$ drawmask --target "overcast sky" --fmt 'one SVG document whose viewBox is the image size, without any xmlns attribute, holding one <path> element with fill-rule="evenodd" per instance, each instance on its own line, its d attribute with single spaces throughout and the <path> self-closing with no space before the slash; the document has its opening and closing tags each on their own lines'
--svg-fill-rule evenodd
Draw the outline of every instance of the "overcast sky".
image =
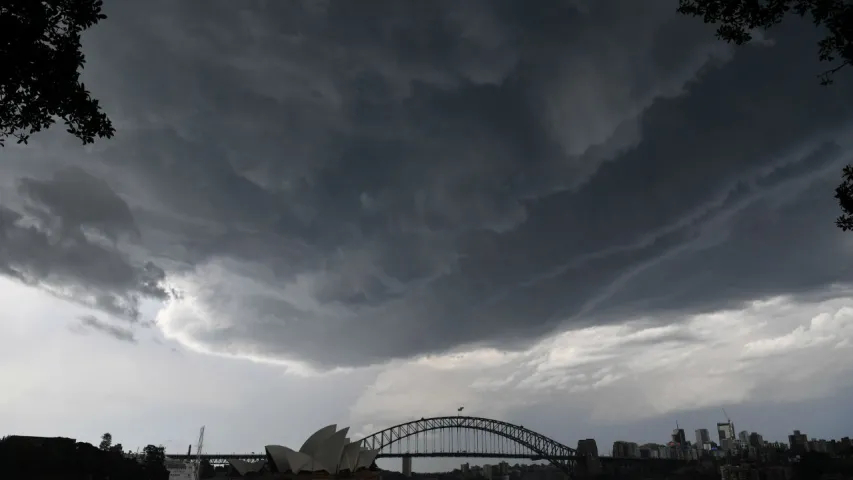
<svg viewBox="0 0 853 480">
<path fill-rule="evenodd" d="M 834 87 L 820 87 L 815 28 L 797 20 L 736 51 L 718 41 L 701 20 L 678 17 L 673 0 L 401 1 L 107 1 L 108 19 L 87 34 L 85 81 L 117 126 L 117 137 L 84 149 L 59 126 L 25 146 L 7 145 L 0 163 L 1 378 L 0 433 L 68 436 L 95 443 L 105 430 L 128 448 L 160 443 L 182 453 L 205 424 L 207 451 L 261 451 L 269 442 L 298 447 L 312 431 L 335 421 L 362 435 L 409 419 L 464 412 L 514 422 L 569 444 L 593 436 L 605 452 L 616 439 L 665 442 L 677 422 L 686 429 L 714 428 L 724 406 L 737 426 L 781 441 L 795 427 L 822 439 L 852 434 L 853 366 L 853 236 L 835 228 L 834 188 L 842 165 L 853 160 L 853 77 L 843 71 Z"/>
</svg>

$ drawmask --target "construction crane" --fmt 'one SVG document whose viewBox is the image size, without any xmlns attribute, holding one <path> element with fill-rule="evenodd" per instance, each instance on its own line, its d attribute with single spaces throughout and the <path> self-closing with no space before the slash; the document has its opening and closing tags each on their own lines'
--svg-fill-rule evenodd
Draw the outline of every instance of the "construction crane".
<svg viewBox="0 0 853 480">
<path fill-rule="evenodd" d="M 201 480 L 201 459 L 203 444 L 204 434 L 205 430 L 205 426 L 202 426 L 200 430 L 197 446 L 196 455 L 197 455 L 196 468 L 196 480 Z"/>
</svg>

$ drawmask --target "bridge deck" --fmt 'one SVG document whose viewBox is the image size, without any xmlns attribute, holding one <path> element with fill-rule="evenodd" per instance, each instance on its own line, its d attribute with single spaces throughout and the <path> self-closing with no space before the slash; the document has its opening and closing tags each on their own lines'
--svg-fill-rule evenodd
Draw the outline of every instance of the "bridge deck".
<svg viewBox="0 0 853 480">
<path fill-rule="evenodd" d="M 376 458 L 401 458 L 406 456 L 415 458 L 436 457 L 477 458 L 491 458 L 524 459 L 536 461 L 548 459 L 541 456 L 509 453 L 480 453 L 458 452 L 448 452 L 404 453 L 380 453 Z M 201 454 L 200 459 L 215 464 L 224 464 L 231 460 L 258 461 L 267 459 L 265 454 L 250 453 L 246 454 L 236 453 L 227 454 Z M 647 461 L 672 462 L 683 462 L 683 460 L 671 459 L 652 459 L 602 456 L 598 459 L 604 463 L 617 462 L 643 462 Z M 195 461 L 198 455 L 175 454 L 166 454 L 170 458 L 185 461 Z M 579 460 L 580 456 L 561 456 L 555 459 L 568 461 Z"/>
</svg>

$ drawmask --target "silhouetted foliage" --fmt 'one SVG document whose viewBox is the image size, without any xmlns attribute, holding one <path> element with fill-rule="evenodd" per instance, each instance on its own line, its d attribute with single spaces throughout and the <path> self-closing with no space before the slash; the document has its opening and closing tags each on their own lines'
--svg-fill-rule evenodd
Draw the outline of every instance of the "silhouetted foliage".
<svg viewBox="0 0 853 480">
<path fill-rule="evenodd" d="M 81 443 L 69 438 L 54 438 L 9 436 L 0 441 L 0 463 L 2 470 L 0 477 L 14 479 L 23 478 L 35 480 L 60 478 L 70 480 L 82 479 L 97 480 L 115 479 L 130 480 L 166 480 L 170 477 L 168 471 L 163 467 L 156 469 L 147 468 L 134 459 L 126 457 L 119 452 L 113 450 L 117 445 L 106 451 L 87 443 Z"/>
<path fill-rule="evenodd" d="M 804 17 L 809 16 L 815 25 L 824 27 L 827 31 L 827 36 L 818 43 L 818 56 L 821 61 L 837 63 L 836 65 L 818 75 L 821 83 L 825 85 L 832 83 L 834 74 L 853 62 L 853 3 L 842 0 L 679 0 L 678 12 L 682 14 L 703 17 L 704 23 L 718 24 L 717 37 L 737 45 L 746 44 L 753 39 L 751 32 L 757 29 L 766 30 L 780 23 L 789 13 Z"/>
<path fill-rule="evenodd" d="M 160 447 L 150 444 L 143 448 L 143 463 L 147 469 L 155 470 L 159 468 L 165 468 L 165 454 L 164 447 L 160 446 Z"/>
<path fill-rule="evenodd" d="M 102 434 L 102 438 L 98 448 L 101 450 L 106 451 L 110 450 L 110 449 L 112 445 L 112 436 L 109 432 Z"/>
<path fill-rule="evenodd" d="M 853 166 L 847 164 L 842 171 L 842 183 L 836 188 L 835 197 L 838 201 L 843 213 L 836 220 L 836 225 L 844 231 L 853 230 Z"/>
<path fill-rule="evenodd" d="M 830 460 L 829 455 L 823 453 L 813 452 L 809 452 L 801 455 L 799 461 L 793 464 L 793 473 L 797 479 L 818 479 L 826 473 L 830 473 Z"/>
<path fill-rule="evenodd" d="M 102 0 L 3 0 L 0 4 L 0 106 L 0 147 L 8 137 L 16 138 L 18 143 L 26 143 L 30 135 L 50 127 L 59 118 L 67 125 L 67 131 L 86 144 L 94 142 L 95 137 L 112 137 L 114 129 L 109 119 L 101 110 L 98 100 L 93 98 L 80 81 L 80 71 L 85 61 L 81 48 L 81 33 L 107 17 L 101 13 Z"/>
</svg>

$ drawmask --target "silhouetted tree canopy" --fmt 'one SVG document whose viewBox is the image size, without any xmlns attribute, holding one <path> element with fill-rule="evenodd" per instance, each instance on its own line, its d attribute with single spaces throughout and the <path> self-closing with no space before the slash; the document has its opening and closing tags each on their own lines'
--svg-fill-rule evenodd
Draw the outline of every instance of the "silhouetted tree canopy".
<svg viewBox="0 0 853 480">
<path fill-rule="evenodd" d="M 60 119 L 65 123 L 68 132 L 80 139 L 84 144 L 93 143 L 96 137 L 113 137 L 114 129 L 109 119 L 101 110 L 98 99 L 93 98 L 80 79 L 80 71 L 85 61 L 81 48 L 81 33 L 107 17 L 101 13 L 102 0 L 3 0 L 0 4 L 0 106 L 0 147 L 10 136 L 20 143 L 26 143 L 30 135 L 48 128 Z"/>
<path fill-rule="evenodd" d="M 808 452 L 801 455 L 799 461 L 794 464 L 794 473 L 798 479 L 819 479 L 826 473 L 830 473 L 830 456 L 824 453 L 814 452 Z"/>
<path fill-rule="evenodd" d="M 824 27 L 827 33 L 825 38 L 818 42 L 818 56 L 821 61 L 836 63 L 833 67 L 819 74 L 820 82 L 826 85 L 832 83 L 834 74 L 843 68 L 853 63 L 853 2 L 848 0 L 679 0 L 678 12 L 682 14 L 702 17 L 705 22 L 718 25 L 717 37 L 740 46 L 753 40 L 751 32 L 758 29 L 766 30 L 780 23 L 789 14 L 810 18 L 815 25 Z"/>
<path fill-rule="evenodd" d="M 165 468 L 165 452 L 164 447 L 160 446 L 160 447 L 150 444 L 143 448 L 143 463 L 147 469 L 152 469 Z"/>
<path fill-rule="evenodd" d="M 848 165 L 844 167 L 842 175 L 842 183 L 836 189 L 835 197 L 838 201 L 843 213 L 836 219 L 836 225 L 844 231 L 853 230 L 853 166 Z"/>
<path fill-rule="evenodd" d="M 106 451 L 110 450 L 110 449 L 112 445 L 112 436 L 109 432 L 102 434 L 102 438 L 98 448 L 101 450 Z"/>
<path fill-rule="evenodd" d="M 114 450 L 118 444 L 105 451 L 87 443 L 77 442 L 73 439 L 15 436 L 9 436 L 0 440 L 0 463 L 2 467 L 0 478 L 37 480 L 41 479 L 94 480 L 120 479 L 125 480 L 168 480 L 169 471 L 162 465 L 158 468 L 145 466 L 134 459 L 126 457 L 119 451 Z"/>
</svg>

